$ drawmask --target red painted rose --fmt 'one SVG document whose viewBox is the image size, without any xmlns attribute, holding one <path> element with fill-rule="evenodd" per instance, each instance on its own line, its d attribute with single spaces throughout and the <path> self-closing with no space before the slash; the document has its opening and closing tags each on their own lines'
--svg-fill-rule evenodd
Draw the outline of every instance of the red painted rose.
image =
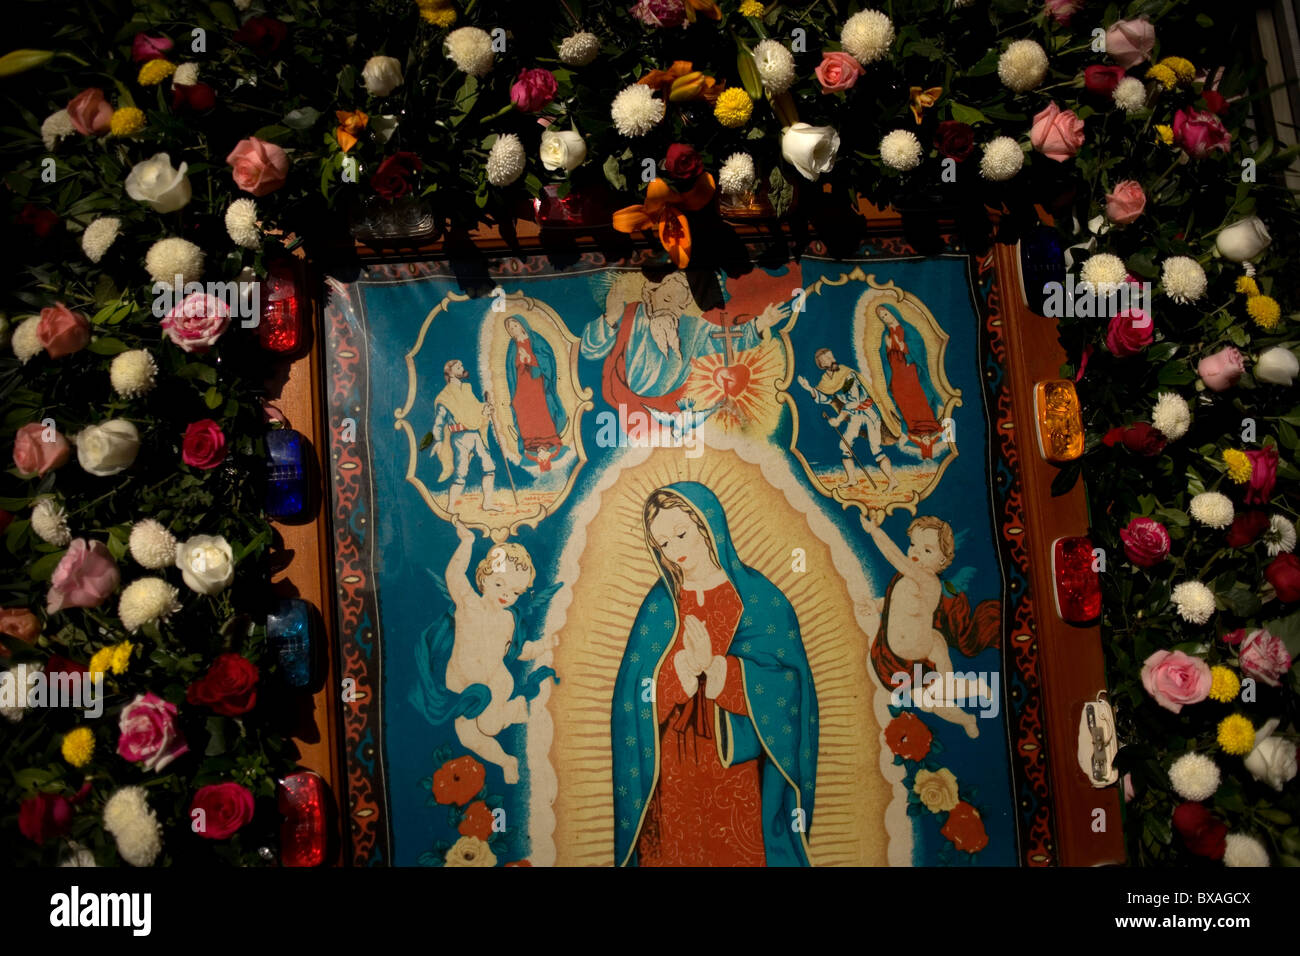
<svg viewBox="0 0 1300 956">
<path fill-rule="evenodd" d="M 473 757 L 467 755 L 446 762 L 433 776 L 432 793 L 438 803 L 464 805 L 474 798 L 483 787 L 486 774 L 485 768 Z"/>
<path fill-rule="evenodd" d="M 908 761 L 920 761 L 930 752 L 933 736 L 931 731 L 917 715 L 909 712 L 904 712 L 891 720 L 885 729 L 886 743 L 894 754 Z"/>
<path fill-rule="evenodd" d="M 216 658 L 205 675 L 187 688 L 186 699 L 190 704 L 205 706 L 217 713 L 226 716 L 240 716 L 252 710 L 256 703 L 257 695 L 258 667 L 237 653 L 224 653 Z"/>
<path fill-rule="evenodd" d="M 973 854 L 985 848 L 988 843 L 988 837 L 978 811 L 969 803 L 962 801 L 953 808 L 940 832 L 958 849 Z"/>
<path fill-rule="evenodd" d="M 458 827 L 459 833 L 463 836 L 472 836 L 484 841 L 488 840 L 492 834 L 493 818 L 492 812 L 483 801 L 475 801 L 466 808 L 464 817 Z"/>
<path fill-rule="evenodd" d="M 182 444 L 182 460 L 184 464 L 203 469 L 211 469 L 217 467 L 224 461 L 227 451 L 226 439 L 220 427 L 214 420 L 204 419 L 190 424 L 184 434 Z"/>
<path fill-rule="evenodd" d="M 218 840 L 227 839 L 253 819 L 255 806 L 253 796 L 248 789 L 238 783 L 227 782 L 203 787 L 195 794 L 191 804 L 189 817 L 198 835 L 207 839 Z M 196 810 L 202 811 L 202 815 L 195 815 Z"/>
</svg>

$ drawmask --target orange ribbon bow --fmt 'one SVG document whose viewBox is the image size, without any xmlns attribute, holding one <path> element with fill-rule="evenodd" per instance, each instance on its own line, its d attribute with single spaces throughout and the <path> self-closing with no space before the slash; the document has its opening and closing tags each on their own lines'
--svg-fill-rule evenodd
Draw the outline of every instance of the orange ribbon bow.
<svg viewBox="0 0 1300 956">
<path fill-rule="evenodd" d="M 924 110 L 933 106 L 943 92 L 943 88 L 935 87 L 923 90 L 920 86 L 912 86 L 910 90 L 910 106 L 917 124 L 921 123 Z"/>
<path fill-rule="evenodd" d="M 346 153 L 359 141 L 358 136 L 368 123 L 368 116 L 365 112 L 358 110 L 352 112 L 336 110 L 336 116 L 340 124 L 336 131 L 336 138 L 342 151 Z"/>
<path fill-rule="evenodd" d="M 691 235 L 685 212 L 699 210 L 715 196 L 715 182 L 709 173 L 701 173 L 691 188 L 685 193 L 679 192 L 662 179 L 656 178 L 647 186 L 645 202 L 616 211 L 613 217 L 613 227 L 618 231 L 629 233 L 653 227 L 670 260 L 677 268 L 685 268 L 689 262 L 691 250 Z"/>
</svg>

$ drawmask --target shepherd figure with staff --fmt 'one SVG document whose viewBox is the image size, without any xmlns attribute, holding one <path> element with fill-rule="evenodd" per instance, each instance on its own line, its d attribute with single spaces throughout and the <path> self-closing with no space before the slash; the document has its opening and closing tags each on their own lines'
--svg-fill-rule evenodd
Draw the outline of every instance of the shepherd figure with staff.
<svg viewBox="0 0 1300 956">
<path fill-rule="evenodd" d="M 482 474 L 482 510 L 486 512 L 501 511 L 493 499 L 495 474 L 495 464 L 487 448 L 489 431 L 494 426 L 494 414 L 489 393 L 485 393 L 483 402 L 476 399 L 465 368 L 460 359 L 453 359 L 444 364 L 445 386 L 435 399 L 436 414 L 432 432 L 434 440 L 431 455 L 438 458 L 441 468 L 438 482 L 453 478 L 448 494 L 447 510 L 454 512 L 465 487 L 471 459 L 477 456 Z"/>
<path fill-rule="evenodd" d="M 816 386 L 811 385 L 806 377 L 799 375 L 798 382 L 819 405 L 830 405 L 838 414 L 827 418 L 828 423 L 839 432 L 841 423 L 840 442 L 843 464 L 849 486 L 859 482 L 854 466 L 857 459 L 851 444 L 865 433 L 872 454 L 887 483 L 885 491 L 891 491 L 899 484 L 882 446 L 881 416 L 868 392 L 871 376 L 838 364 L 829 348 L 822 348 L 815 353 L 814 359 L 823 376 Z M 862 473 L 874 487 L 874 481 L 863 467 Z"/>
</svg>

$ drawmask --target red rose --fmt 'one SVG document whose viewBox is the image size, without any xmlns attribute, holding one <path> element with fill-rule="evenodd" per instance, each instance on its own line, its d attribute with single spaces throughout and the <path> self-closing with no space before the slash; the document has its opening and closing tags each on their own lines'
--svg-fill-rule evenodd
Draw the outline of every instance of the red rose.
<svg viewBox="0 0 1300 956">
<path fill-rule="evenodd" d="M 43 238 L 49 234 L 59 222 L 59 216 L 51 210 L 42 208 L 27 202 L 22 208 L 17 218 L 19 224 L 30 226 L 37 238 Z"/>
<path fill-rule="evenodd" d="M 220 427 L 214 420 L 205 419 L 190 423 L 184 434 L 182 444 L 182 460 L 184 464 L 203 469 L 213 469 L 224 461 L 227 451 L 226 439 Z"/>
<path fill-rule="evenodd" d="M 972 127 L 966 123 L 955 121 L 941 121 L 935 129 L 934 145 L 942 156 L 962 162 L 970 155 L 974 148 L 974 132 Z"/>
<path fill-rule="evenodd" d="M 1269 525 L 1269 517 L 1262 511 L 1253 510 L 1236 514 L 1231 526 L 1226 535 L 1226 541 L 1230 547 L 1240 549 L 1249 546 Z"/>
<path fill-rule="evenodd" d="M 1118 357 L 1127 357 L 1138 353 L 1153 341 L 1153 330 L 1154 324 L 1150 317 L 1141 309 L 1126 309 L 1111 318 L 1106 333 L 1107 348 Z"/>
<path fill-rule="evenodd" d="M 1121 443 L 1131 451 L 1147 456 L 1154 456 L 1162 451 L 1166 443 L 1166 437 L 1158 430 L 1143 421 L 1126 427 L 1116 427 L 1107 432 L 1102 440 L 1104 445 L 1113 446 Z"/>
<path fill-rule="evenodd" d="M 1210 111 L 1219 116 L 1225 115 L 1228 109 L 1228 100 L 1215 90 L 1203 90 L 1202 97 Z"/>
<path fill-rule="evenodd" d="M 557 91 L 557 83 L 551 71 L 541 68 L 522 69 L 516 81 L 511 87 L 510 95 L 512 103 L 516 109 L 525 112 L 539 112 L 553 99 Z"/>
<path fill-rule="evenodd" d="M 1181 109 L 1175 115 L 1173 125 L 1173 134 L 1175 144 L 1185 150 L 1192 158 L 1203 159 L 1213 151 L 1228 152 L 1232 137 L 1215 114 L 1199 110 Z"/>
<path fill-rule="evenodd" d="M 1247 633 L 1243 628 L 1239 628 L 1222 635 L 1222 640 L 1227 644 L 1231 646 L 1235 646 L 1241 643 Z"/>
<path fill-rule="evenodd" d="M 424 167 L 422 161 L 415 153 L 400 151 L 383 160 L 370 180 L 373 189 L 382 197 L 389 200 L 395 200 L 407 194 L 413 187 L 410 178 Z"/>
<path fill-rule="evenodd" d="M 920 761 L 930 752 L 933 734 L 922 720 L 911 712 L 905 712 L 891 720 L 885 729 L 885 739 L 892 752 L 905 760 Z"/>
<path fill-rule="evenodd" d="M 254 798 L 247 788 L 233 781 L 205 786 L 196 792 L 192 801 L 189 816 L 192 828 L 203 838 L 215 840 L 226 840 L 242 827 L 253 820 L 254 812 Z"/>
<path fill-rule="evenodd" d="M 1144 568 L 1149 568 L 1163 561 L 1170 551 L 1171 540 L 1167 530 L 1161 523 L 1150 518 L 1139 517 L 1131 520 L 1126 528 L 1120 530 L 1120 535 L 1126 556 L 1134 564 Z"/>
<path fill-rule="evenodd" d="M 287 25 L 274 18 L 263 16 L 255 16 L 248 19 L 233 35 L 234 40 L 247 46 L 260 56 L 267 56 L 277 50 L 283 42 L 287 34 Z"/>
<path fill-rule="evenodd" d="M 465 815 L 458 828 L 459 833 L 463 836 L 472 836 L 484 841 L 488 840 L 492 833 L 493 823 L 493 816 L 492 812 L 483 801 L 475 801 L 466 808 Z"/>
<path fill-rule="evenodd" d="M 692 146 L 676 143 L 669 146 L 667 153 L 662 165 L 663 170 L 669 177 L 682 180 L 694 180 L 703 170 L 703 164 L 696 150 Z"/>
<path fill-rule="evenodd" d="M 1194 854 L 1217 860 L 1223 857 L 1226 846 L 1227 827 L 1212 816 L 1209 810 L 1199 803 L 1186 802 L 1177 807 L 1173 814 L 1173 827 L 1179 834 L 1187 848 Z"/>
<path fill-rule="evenodd" d="M 252 710 L 256 703 L 256 687 L 259 675 L 257 667 L 241 655 L 234 653 L 224 653 L 216 658 L 205 675 L 187 688 L 186 699 L 190 704 L 207 706 L 216 713 L 226 716 L 239 716 Z"/>
<path fill-rule="evenodd" d="M 1269 583 L 1273 586 L 1278 598 L 1285 603 L 1289 603 L 1300 600 L 1300 560 L 1292 553 L 1283 553 L 1274 558 L 1266 568 L 1265 575 Z"/>
<path fill-rule="evenodd" d="M 1244 500 L 1248 504 L 1267 504 L 1275 485 L 1278 461 L 1279 456 L 1276 447 L 1268 446 L 1260 450 L 1247 451 L 1246 455 L 1250 459 L 1252 470 Z"/>
<path fill-rule="evenodd" d="M 206 83 L 201 82 L 189 85 L 172 83 L 172 107 L 175 112 L 184 108 L 197 112 L 201 112 L 211 109 L 215 104 L 215 90 Z"/>
<path fill-rule="evenodd" d="M 173 46 L 173 41 L 166 37 L 150 37 L 143 33 L 137 33 L 133 39 L 132 48 L 132 58 L 135 63 L 141 63 L 150 60 L 164 58 Z"/>
<path fill-rule="evenodd" d="M 58 654 L 52 654 L 46 663 L 45 672 L 50 678 L 59 675 L 77 675 L 89 673 L 87 667 L 71 659 Z"/>
<path fill-rule="evenodd" d="M 1098 65 L 1093 65 L 1085 68 L 1084 73 L 1084 83 L 1087 91 L 1096 95 L 1109 98 L 1119 83 L 1124 78 L 1126 71 L 1122 66 Z"/>
<path fill-rule="evenodd" d="M 38 793 L 22 801 L 19 809 L 18 824 L 20 832 L 30 840 L 39 845 L 43 845 L 46 839 L 61 837 L 67 833 L 70 827 L 72 816 L 72 802 L 63 796 L 44 793 Z"/>
<path fill-rule="evenodd" d="M 483 787 L 486 773 L 485 768 L 473 757 L 467 755 L 446 762 L 433 776 L 432 793 L 438 803 L 464 805 L 474 798 Z"/>
<path fill-rule="evenodd" d="M 958 849 L 973 854 L 985 848 L 988 843 L 987 833 L 977 810 L 967 802 L 961 801 L 953 808 L 940 832 Z"/>
<path fill-rule="evenodd" d="M 6 510 L 0 509 L 0 534 L 7 530 L 7 529 L 14 519 L 14 515 Z"/>
</svg>

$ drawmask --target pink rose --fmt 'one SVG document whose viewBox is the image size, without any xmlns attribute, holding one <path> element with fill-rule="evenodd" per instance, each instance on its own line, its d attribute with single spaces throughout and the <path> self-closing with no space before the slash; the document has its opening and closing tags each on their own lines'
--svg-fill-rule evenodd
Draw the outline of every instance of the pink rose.
<svg viewBox="0 0 1300 956">
<path fill-rule="evenodd" d="M 1274 687 L 1280 686 L 1280 679 L 1291 669 L 1293 661 L 1282 640 L 1265 630 L 1254 630 L 1244 638 L 1239 648 L 1239 663 L 1244 673 Z"/>
<path fill-rule="evenodd" d="M 240 141 L 226 158 L 226 163 L 232 167 L 234 181 L 240 189 L 258 197 L 265 195 L 283 186 L 286 180 L 289 167 L 288 155 L 280 147 L 255 137 L 250 137 Z"/>
<path fill-rule="evenodd" d="M 1159 522 L 1147 517 L 1139 517 L 1131 520 L 1126 528 L 1119 531 L 1125 553 L 1129 560 L 1140 567 L 1147 568 L 1154 566 L 1164 560 L 1170 551 L 1171 539 L 1166 528 Z"/>
<path fill-rule="evenodd" d="M 182 459 L 185 464 L 203 469 L 213 469 L 224 461 L 227 451 L 226 439 L 220 427 L 214 420 L 204 419 L 190 424 L 184 434 L 182 444 Z"/>
<path fill-rule="evenodd" d="M 557 92 L 557 83 L 551 72 L 543 68 L 522 69 L 518 78 L 511 88 L 511 101 L 518 110 L 525 112 L 538 112 L 551 102 Z"/>
<path fill-rule="evenodd" d="M 1035 116 L 1030 134 L 1031 143 L 1035 149 L 1051 159 L 1061 162 L 1074 156 L 1084 141 L 1083 123 L 1073 111 L 1061 111 L 1054 101 Z"/>
<path fill-rule="evenodd" d="M 105 543 L 79 538 L 74 540 L 54 571 L 47 600 L 47 614 L 53 614 L 66 607 L 98 607 L 119 586 L 120 573 Z"/>
<path fill-rule="evenodd" d="M 838 51 L 824 53 L 822 62 L 813 70 L 825 94 L 842 91 L 852 88 L 858 79 L 865 71 L 854 56 Z"/>
<path fill-rule="evenodd" d="M 214 296 L 199 292 L 194 292 L 187 296 L 167 313 L 161 324 L 166 336 L 185 352 L 200 353 L 208 351 L 227 329 L 230 321 L 230 310 L 224 301 Z"/>
<path fill-rule="evenodd" d="M 55 306 L 42 309 L 37 328 L 38 338 L 49 356 L 56 359 L 79 351 L 89 344 L 91 335 L 89 322 L 83 315 L 71 311 L 60 301 Z"/>
<path fill-rule="evenodd" d="M 52 426 L 48 429 L 38 421 L 21 427 L 15 437 L 13 460 L 19 471 L 25 476 L 43 476 L 51 470 L 58 468 L 67 462 L 71 453 L 71 447 L 67 439 Z"/>
<path fill-rule="evenodd" d="M 134 62 L 141 63 L 149 60 L 162 58 L 173 48 L 173 43 L 168 37 L 150 37 L 143 33 L 137 33 L 133 39 L 132 48 L 132 58 Z"/>
<path fill-rule="evenodd" d="M 1058 24 L 1067 24 L 1071 18 L 1083 5 L 1083 0 L 1045 0 L 1043 11 L 1053 18 Z"/>
<path fill-rule="evenodd" d="M 102 90 L 98 88 L 89 88 L 81 92 L 68 103 L 66 110 L 75 129 L 83 135 L 101 135 L 109 131 L 113 108 L 105 98 Z"/>
<path fill-rule="evenodd" d="M 1140 184 L 1132 179 L 1118 182 L 1106 198 L 1106 215 L 1111 222 L 1121 226 L 1132 223 L 1143 213 L 1146 202 L 1146 196 Z"/>
<path fill-rule="evenodd" d="M 255 806 L 254 798 L 248 789 L 238 783 L 226 782 L 206 786 L 197 791 L 192 800 L 190 815 L 191 820 L 202 820 L 203 826 L 197 831 L 200 837 L 216 840 L 225 840 L 254 818 Z M 202 810 L 202 815 L 195 814 L 194 810 Z"/>
<path fill-rule="evenodd" d="M 1153 321 L 1142 309 L 1127 309 L 1112 317 L 1109 323 L 1106 335 L 1107 348 L 1118 357 L 1125 357 L 1136 354 L 1153 342 Z"/>
<path fill-rule="evenodd" d="M 1187 109 L 1181 109 L 1175 115 L 1173 125 L 1174 144 L 1184 149 L 1192 158 L 1203 159 L 1212 151 L 1229 152 L 1231 135 L 1216 115 L 1211 112 Z"/>
<path fill-rule="evenodd" d="M 1106 52 L 1119 64 L 1127 70 L 1149 58 L 1155 42 L 1155 28 L 1143 17 L 1136 20 L 1118 21 L 1107 30 L 1105 36 Z"/>
<path fill-rule="evenodd" d="M 1268 446 L 1260 450 L 1247 451 L 1246 454 L 1252 464 L 1252 471 L 1244 501 L 1248 504 L 1264 504 L 1268 503 L 1275 485 L 1279 455 L 1275 446 Z"/>
<path fill-rule="evenodd" d="M 1189 656 L 1181 651 L 1158 650 L 1146 659 L 1141 672 L 1141 680 L 1146 690 L 1161 707 L 1179 714 L 1183 706 L 1200 702 L 1208 696 L 1212 682 L 1210 667 L 1201 659 Z"/>
<path fill-rule="evenodd" d="M 175 723 L 177 711 L 176 706 L 150 693 L 139 695 L 121 711 L 119 725 L 121 733 L 117 753 L 128 761 L 141 763 L 144 769 L 159 772 L 175 759 L 189 750 Z"/>
<path fill-rule="evenodd" d="M 1207 387 L 1217 392 L 1225 390 L 1235 384 L 1244 372 L 1244 360 L 1236 348 L 1229 346 L 1212 355 L 1205 357 L 1198 363 L 1197 370 L 1198 374 Z"/>
</svg>

